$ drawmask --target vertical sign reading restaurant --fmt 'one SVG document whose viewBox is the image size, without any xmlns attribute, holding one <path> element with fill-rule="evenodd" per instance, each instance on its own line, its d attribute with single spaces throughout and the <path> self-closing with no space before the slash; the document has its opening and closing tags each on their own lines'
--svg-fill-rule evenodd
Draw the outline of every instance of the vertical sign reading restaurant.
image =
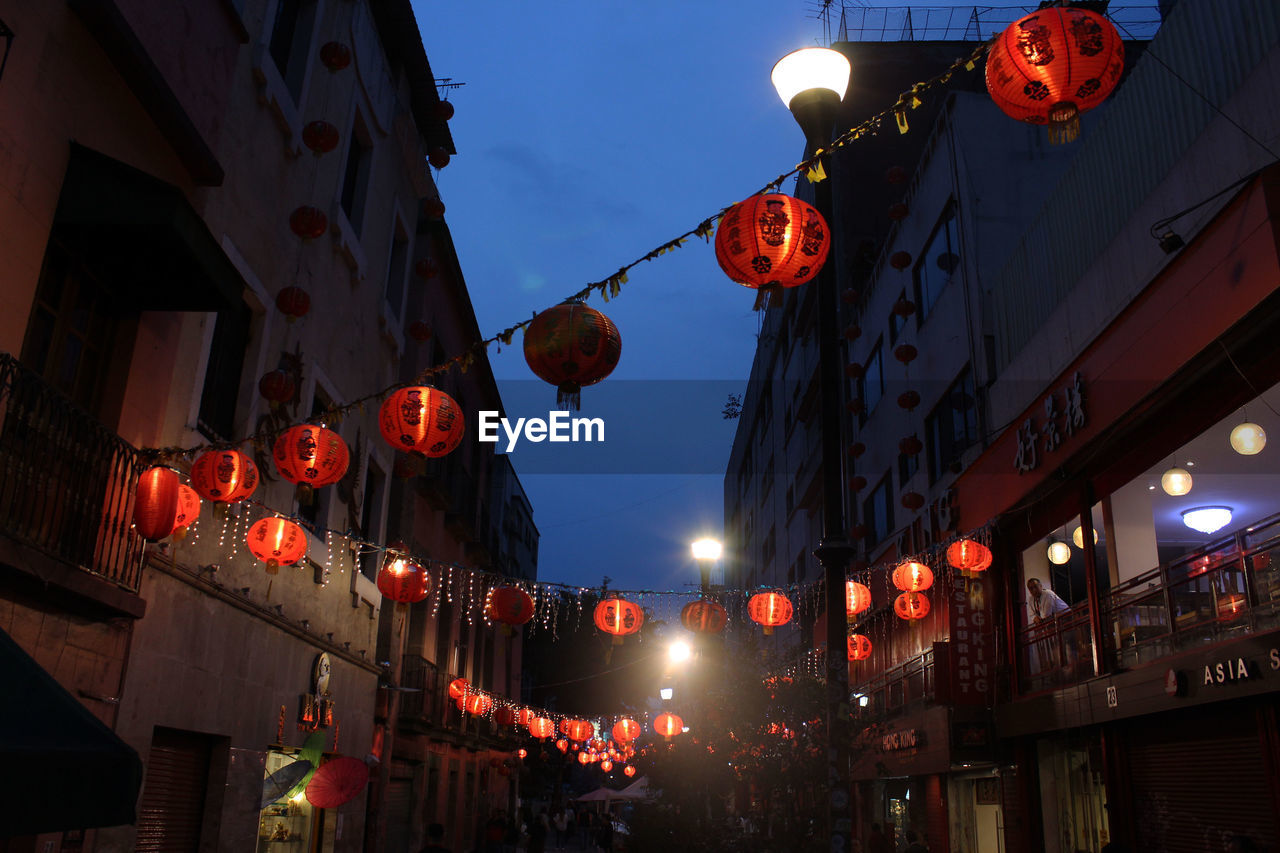
<svg viewBox="0 0 1280 853">
<path fill-rule="evenodd" d="M 991 614 L 991 584 L 980 572 L 969 577 L 956 572 L 951 585 L 949 600 L 951 635 L 949 665 L 950 704 L 958 706 L 986 706 L 991 704 L 994 690 L 995 660 L 995 640 Z"/>
</svg>

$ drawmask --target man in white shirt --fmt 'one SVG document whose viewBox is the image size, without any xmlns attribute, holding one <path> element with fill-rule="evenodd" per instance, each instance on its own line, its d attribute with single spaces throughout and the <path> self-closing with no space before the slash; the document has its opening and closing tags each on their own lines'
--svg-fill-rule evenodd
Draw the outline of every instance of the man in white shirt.
<svg viewBox="0 0 1280 853">
<path fill-rule="evenodd" d="M 1033 624 L 1050 619 L 1060 613 L 1070 609 L 1064 601 L 1051 590 L 1044 587 L 1038 578 L 1032 578 L 1027 581 L 1027 588 L 1030 594 L 1027 601 L 1028 609 L 1028 621 Z"/>
<path fill-rule="evenodd" d="M 1038 578 L 1031 578 L 1026 582 L 1029 595 L 1027 600 L 1028 624 L 1035 639 L 1028 655 L 1029 672 L 1033 674 L 1056 669 L 1063 665 L 1073 657 L 1071 651 L 1067 649 L 1067 661 L 1063 660 L 1059 643 L 1064 639 L 1069 641 L 1071 637 L 1062 638 L 1057 635 L 1057 628 L 1052 624 L 1056 616 L 1070 609 L 1066 603 L 1050 589 L 1045 588 Z"/>
</svg>

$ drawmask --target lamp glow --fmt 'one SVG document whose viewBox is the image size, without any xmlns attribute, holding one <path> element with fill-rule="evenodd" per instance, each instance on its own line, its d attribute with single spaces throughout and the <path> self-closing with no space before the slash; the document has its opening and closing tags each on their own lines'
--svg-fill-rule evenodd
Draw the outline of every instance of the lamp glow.
<svg viewBox="0 0 1280 853">
<path fill-rule="evenodd" d="M 1083 532 L 1081 526 L 1076 526 L 1072 534 L 1072 540 L 1077 548 L 1083 550 Z M 1096 545 L 1098 541 L 1098 536 L 1096 528 L 1092 532 L 1093 543 Z"/>
<path fill-rule="evenodd" d="M 707 560 L 711 561 L 718 560 L 722 554 L 722 546 L 720 542 L 714 539 L 705 538 L 696 541 L 691 544 L 692 554 L 695 560 Z"/>
<path fill-rule="evenodd" d="M 674 641 L 668 648 L 669 660 L 674 663 L 681 663 L 687 661 L 691 655 L 691 650 L 688 644 L 682 641 Z"/>
<path fill-rule="evenodd" d="M 1209 506 L 1189 509 L 1182 512 L 1182 519 L 1185 526 L 1206 534 L 1212 534 L 1225 527 L 1232 521 L 1233 511 L 1230 507 L 1220 506 Z"/>
<path fill-rule="evenodd" d="M 1047 555 L 1050 562 L 1056 565 L 1063 565 L 1069 562 L 1071 557 L 1071 551 L 1070 547 L 1066 542 L 1054 541 L 1049 544 L 1047 551 Z"/>
<path fill-rule="evenodd" d="M 673 688 L 665 687 L 660 689 L 660 697 L 663 701 L 667 701 L 671 700 L 673 693 Z"/>
<path fill-rule="evenodd" d="M 851 72 L 851 66 L 847 58 L 838 51 L 828 48 L 811 47 L 795 51 L 781 58 L 775 65 L 771 73 L 771 79 L 783 103 L 790 109 L 791 103 L 797 94 L 812 89 L 826 89 L 835 93 L 838 99 L 842 100 L 847 90 Z"/>
<path fill-rule="evenodd" d="M 1183 496 L 1190 492 L 1193 483 L 1191 475 L 1186 469 L 1174 466 L 1165 471 L 1161 478 L 1161 487 L 1169 496 Z"/>
<path fill-rule="evenodd" d="M 1230 433 L 1230 443 L 1233 449 L 1239 454 L 1249 456 L 1257 454 L 1264 448 L 1266 441 L 1266 433 L 1260 425 L 1246 421 L 1236 426 Z"/>
</svg>

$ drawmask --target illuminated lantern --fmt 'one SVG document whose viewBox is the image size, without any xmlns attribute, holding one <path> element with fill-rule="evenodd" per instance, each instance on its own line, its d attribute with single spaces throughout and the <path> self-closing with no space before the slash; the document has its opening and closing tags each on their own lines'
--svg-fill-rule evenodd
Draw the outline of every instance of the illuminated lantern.
<svg viewBox="0 0 1280 853">
<path fill-rule="evenodd" d="M 682 718 L 672 713 L 664 713 L 657 716 L 654 721 L 654 731 L 658 734 L 666 738 L 670 738 L 683 732 L 684 724 Z"/>
<path fill-rule="evenodd" d="M 541 740 L 551 736 L 554 732 L 554 724 L 550 719 L 543 717 L 534 717 L 528 721 L 527 726 L 529 731 L 532 736 Z"/>
<path fill-rule="evenodd" d="M 591 763 L 592 759 L 588 752 L 580 752 L 578 755 L 578 760 L 581 764 L 586 765 Z"/>
<path fill-rule="evenodd" d="M 309 295 L 304 289 L 296 286 L 284 287 L 277 295 L 276 300 L 277 307 L 286 317 L 289 323 L 304 316 L 309 312 L 311 303 Z"/>
<path fill-rule="evenodd" d="M 526 707 L 522 707 L 517 710 L 517 723 L 527 727 L 529 723 L 535 716 L 532 710 Z"/>
<path fill-rule="evenodd" d="M 869 587 L 861 583 L 851 580 L 846 582 L 846 603 L 847 617 L 851 619 L 869 608 L 872 602 L 872 596 Z"/>
<path fill-rule="evenodd" d="M 619 362 L 621 350 L 620 333 L 611 320 L 602 313 L 584 304 L 570 301 L 545 310 L 536 315 L 525 330 L 523 346 L 525 359 L 533 373 L 543 380 L 557 387 L 559 406 L 579 409 L 581 388 L 600 382 L 612 372 Z"/>
<path fill-rule="evenodd" d="M 468 680 L 464 678 L 457 678 L 450 682 L 448 689 L 448 694 L 451 699 L 461 699 L 469 692 L 470 684 Z"/>
<path fill-rule="evenodd" d="M 638 632 L 644 623 L 644 614 L 639 605 L 621 598 L 607 598 L 598 603 L 594 612 L 594 621 L 599 630 L 613 636 L 615 645 L 620 644 L 623 637 Z"/>
<path fill-rule="evenodd" d="M 462 440 L 465 430 L 465 419 L 461 409 L 453 398 L 442 391 L 424 386 L 409 386 L 395 391 L 382 403 L 379 413 L 379 429 L 384 439 L 394 448 L 426 457 L 441 457 L 453 451 Z"/>
<path fill-rule="evenodd" d="M 623 769 L 624 774 L 628 777 L 633 777 L 636 772 L 636 768 L 630 765 L 626 765 Z"/>
<path fill-rule="evenodd" d="M 177 473 L 166 467 L 159 466 L 148 469 L 140 475 L 137 486 L 133 514 L 134 523 L 139 535 L 148 540 L 158 540 L 170 535 L 176 527 L 180 486 Z"/>
<path fill-rule="evenodd" d="M 305 125 L 302 132 L 302 142 L 318 156 L 336 150 L 340 140 L 338 129 L 331 123 L 321 120 L 316 120 Z"/>
<path fill-rule="evenodd" d="M 289 375 L 283 370 L 274 370 L 263 375 L 258 384 L 259 394 L 270 403 L 273 409 L 293 398 L 296 390 L 295 384 Z"/>
<path fill-rule="evenodd" d="M 1102 16 L 1080 8 L 1043 8 L 1010 24 L 987 51 L 986 82 L 990 97 L 1001 110 L 1014 119 L 1033 124 L 1048 125 L 1051 144 L 1073 141 L 1079 134 L 1079 115 L 1099 105 L 1117 85 L 1124 67 L 1124 48 L 1115 27 Z"/>
<path fill-rule="evenodd" d="M 514 586 L 503 586 L 490 591 L 485 607 L 485 615 L 490 620 L 514 626 L 522 625 L 530 621 L 534 615 L 534 601 L 524 590 Z"/>
<path fill-rule="evenodd" d="M 450 161 L 450 154 L 448 150 L 442 147 L 436 147 L 431 149 L 428 155 L 428 160 L 431 165 L 438 169 L 443 169 Z"/>
<path fill-rule="evenodd" d="M 934 579 L 933 573 L 925 564 L 915 561 L 908 560 L 900 564 L 893 572 L 891 577 L 893 585 L 901 591 L 917 592 L 925 590 L 932 586 Z"/>
<path fill-rule="evenodd" d="M 642 732 L 642 727 L 634 720 L 627 717 L 616 722 L 612 728 L 612 734 L 614 739 L 619 742 L 625 742 L 635 740 Z"/>
<path fill-rule="evenodd" d="M 585 720 L 566 720 L 567 725 L 565 733 L 569 739 L 580 742 L 588 740 L 592 738 L 594 734 L 594 728 L 591 723 Z"/>
<path fill-rule="evenodd" d="M 426 598 L 430 591 L 430 575 L 422 565 L 403 555 L 389 553 L 377 577 L 377 587 L 384 596 L 399 603 L 409 604 L 421 601 Z M 457 698 L 454 694 L 451 684 L 450 697 Z M 455 684 L 463 679 L 458 679 Z"/>
<path fill-rule="evenodd" d="M 793 611 L 792 604 L 783 593 L 776 591 L 760 592 L 750 598 L 748 605 L 748 614 L 752 621 L 763 626 L 764 635 L 771 635 L 774 628 L 788 623 L 792 617 Z"/>
<path fill-rule="evenodd" d="M 309 499 L 311 489 L 330 485 L 339 481 L 346 472 L 349 464 L 349 452 L 342 438 L 335 432 L 320 426 L 304 424 L 291 427 L 278 437 L 273 448 L 273 457 L 277 470 L 282 477 L 298 486 L 300 499 Z"/>
<path fill-rule="evenodd" d="M 557 748 L 563 753 L 568 750 L 568 741 L 562 738 L 557 740 L 555 744 Z"/>
<path fill-rule="evenodd" d="M 496 709 L 494 713 L 494 720 L 500 726 L 508 727 L 516 725 L 516 712 L 510 707 L 503 706 Z"/>
<path fill-rule="evenodd" d="M 715 253 L 721 268 L 731 280 L 759 291 L 755 307 L 763 307 L 763 300 L 770 293 L 780 293 L 781 288 L 795 287 L 813 279 L 825 264 L 830 246 L 830 232 L 827 224 L 819 212 L 807 203 L 785 194 L 771 193 L 752 197 L 732 206 L 724 215 L 717 228 L 715 238 Z"/>
<path fill-rule="evenodd" d="M 178 487 L 178 508 L 175 520 L 175 530 L 188 526 L 198 518 L 201 507 L 201 500 L 195 490 L 188 486 L 180 483 Z"/>
<path fill-rule="evenodd" d="M 228 449 L 209 451 L 201 455 L 193 464 L 190 474 L 191 486 L 204 498 L 219 503 L 234 503 L 245 499 L 253 493 L 258 483 L 258 470 L 252 459 L 239 451 Z"/>
<path fill-rule="evenodd" d="M 727 625 L 727 613 L 724 607 L 717 603 L 706 599 L 700 599 L 687 604 L 682 608 L 680 617 L 682 625 L 689 630 L 698 633 L 720 633 Z"/>
<path fill-rule="evenodd" d="M 609 773 L 613 768 L 613 762 L 607 759 L 600 761 L 600 769 L 604 772 Z"/>
<path fill-rule="evenodd" d="M 961 539 L 948 546 L 946 553 L 946 558 L 951 566 L 962 571 L 979 572 L 987 570 L 992 562 L 992 554 L 989 548 L 971 539 Z"/>
<path fill-rule="evenodd" d="M 303 239 L 315 239 L 323 235 L 328 228 L 328 222 L 326 214 L 317 207 L 305 205 L 297 208 L 291 213 L 289 220 L 290 227 L 294 234 Z"/>
<path fill-rule="evenodd" d="M 473 715 L 480 716 L 487 714 L 492 707 L 493 701 L 488 695 L 481 693 L 471 693 L 465 698 L 464 703 L 466 712 Z"/>
<path fill-rule="evenodd" d="M 522 760 L 526 758 L 528 754 L 527 750 L 523 748 L 517 749 L 517 756 Z"/>
<path fill-rule="evenodd" d="M 1233 428 L 1229 436 L 1229 443 L 1237 453 L 1248 456 L 1255 455 L 1265 447 L 1266 437 L 1264 429 L 1256 423 L 1245 421 Z"/>
<path fill-rule="evenodd" d="M 338 42 L 328 42 L 321 47 L 319 53 L 322 64 L 333 73 L 344 69 L 349 66 L 352 57 L 350 48 L 345 44 Z"/>
<path fill-rule="evenodd" d="M 930 612 L 930 602 L 924 594 L 917 592 L 904 592 L 895 599 L 894 606 L 895 614 L 902 619 L 910 621 L 924 618 Z"/>
<path fill-rule="evenodd" d="M 267 574 L 276 574 L 280 565 L 292 565 L 302 558 L 306 552 L 307 544 L 305 532 L 298 524 L 280 517 L 268 517 L 255 522 L 250 528 L 246 536 L 247 543 L 250 551 L 257 559 L 265 563 Z"/>
<path fill-rule="evenodd" d="M 870 658 L 872 651 L 872 644 L 869 638 L 861 634 L 852 634 L 848 636 L 847 644 L 848 648 L 848 659 L 851 661 L 861 661 Z"/>
</svg>

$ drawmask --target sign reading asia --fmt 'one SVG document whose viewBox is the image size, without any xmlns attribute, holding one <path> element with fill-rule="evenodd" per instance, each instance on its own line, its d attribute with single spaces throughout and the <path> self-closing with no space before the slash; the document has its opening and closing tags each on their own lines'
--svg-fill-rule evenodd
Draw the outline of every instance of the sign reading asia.
<svg viewBox="0 0 1280 853">
<path fill-rule="evenodd" d="M 949 596 L 951 635 L 949 660 L 951 693 L 950 704 L 964 706 L 987 706 L 992 700 L 995 653 L 994 627 L 991 617 L 992 598 L 988 593 L 990 585 L 985 579 L 980 577 L 959 577 Z"/>
</svg>

